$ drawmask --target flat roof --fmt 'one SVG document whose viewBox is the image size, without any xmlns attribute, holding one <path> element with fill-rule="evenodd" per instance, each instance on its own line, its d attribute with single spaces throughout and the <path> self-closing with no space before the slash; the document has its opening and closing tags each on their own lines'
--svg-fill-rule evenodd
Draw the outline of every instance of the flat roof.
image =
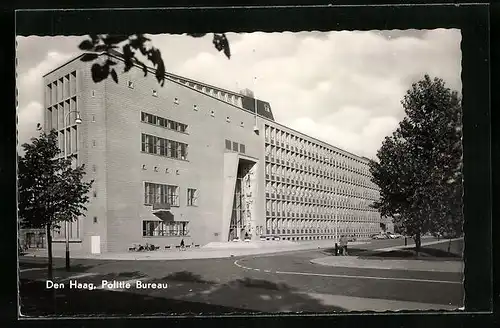
<svg viewBox="0 0 500 328">
<path fill-rule="evenodd" d="M 199 84 L 238 96 L 244 96 L 239 93 L 214 86 L 206 83 L 181 76 L 171 73 L 166 72 L 165 75 L 171 81 L 188 88 L 191 90 L 196 91 L 206 96 L 222 101 L 224 103 L 245 111 L 266 121 L 267 121 L 273 125 L 277 125 L 287 129 L 297 134 L 310 139 L 315 142 L 324 146 L 331 147 L 339 151 L 356 158 L 365 162 L 369 162 L 371 160 L 364 156 L 360 156 L 330 144 L 326 142 L 305 134 L 278 122 L 270 119 L 259 114 L 242 107 L 239 107 L 223 101 L 217 98 L 181 83 L 174 79 L 181 79 L 190 82 Z M 43 78 L 50 74 L 75 61 L 88 52 L 83 52 L 83 53 L 75 57 L 60 65 L 43 75 Z M 110 52 L 102 52 L 98 53 L 99 56 L 106 55 L 122 60 L 121 54 L 117 51 Z M 146 66 L 148 71 L 152 73 L 156 72 L 154 68 Z M 134 63 L 133 65 L 142 69 L 140 66 Z"/>
</svg>

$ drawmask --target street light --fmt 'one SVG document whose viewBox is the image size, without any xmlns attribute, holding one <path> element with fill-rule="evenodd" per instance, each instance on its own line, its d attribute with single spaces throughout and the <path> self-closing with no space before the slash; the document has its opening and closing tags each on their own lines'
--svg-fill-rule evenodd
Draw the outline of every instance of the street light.
<svg viewBox="0 0 500 328">
<path fill-rule="evenodd" d="M 69 227 L 69 221 L 65 221 L 65 235 L 66 257 L 66 271 L 70 271 L 70 260 Z M 76 113 L 75 124 L 80 125 L 82 122 L 79 111 L 71 111 L 66 114 L 65 118 L 64 123 L 68 122 L 69 115 L 72 113 Z M 64 139 L 64 158 L 67 159 L 67 144 L 66 139 L 67 135 L 65 130 Z M 66 125 L 65 128 L 66 130 Z"/>
</svg>

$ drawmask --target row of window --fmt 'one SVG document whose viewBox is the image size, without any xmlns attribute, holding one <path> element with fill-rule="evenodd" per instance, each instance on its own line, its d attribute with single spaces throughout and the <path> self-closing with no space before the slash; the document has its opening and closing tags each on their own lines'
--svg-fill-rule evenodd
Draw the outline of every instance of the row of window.
<svg viewBox="0 0 500 328">
<path fill-rule="evenodd" d="M 75 71 L 62 77 L 46 85 L 45 92 L 45 107 L 49 107 L 75 95 L 77 90 L 76 81 L 76 71 Z"/>
<path fill-rule="evenodd" d="M 242 99 L 240 96 L 230 93 L 217 89 L 204 85 L 196 83 L 192 81 L 188 81 L 183 79 L 174 77 L 170 77 L 171 79 L 176 81 L 184 85 L 199 91 L 216 98 L 223 101 L 242 108 Z"/>
<path fill-rule="evenodd" d="M 298 152 L 307 155 L 312 158 L 318 159 L 325 162 L 331 162 L 332 159 L 337 162 L 345 163 L 349 169 L 366 175 L 370 174 L 368 168 L 365 162 L 353 157 L 343 154 L 338 151 L 294 135 L 290 132 L 284 131 L 269 125 L 265 125 L 265 138 L 271 145 L 275 144 L 283 148 L 297 151 Z"/>
<path fill-rule="evenodd" d="M 228 150 L 242 153 L 244 154 L 246 150 L 246 148 L 244 144 L 240 144 L 236 142 L 225 139 L 225 149 Z"/>
<path fill-rule="evenodd" d="M 152 221 L 143 221 L 143 236 L 147 237 L 172 236 L 170 237 L 177 236 L 188 236 L 189 234 L 188 226 L 188 222 L 174 222 Z"/>
<path fill-rule="evenodd" d="M 179 78 L 174 78 L 170 77 L 170 79 L 174 80 L 181 83 L 186 86 L 202 92 L 213 97 L 235 106 L 242 107 L 242 97 L 237 95 L 220 90 L 209 87 L 192 82 L 186 81 Z M 132 89 L 136 88 L 134 82 L 129 80 L 127 83 L 127 86 Z M 154 89 L 151 89 L 152 96 L 157 97 L 159 96 L 158 91 Z M 179 104 L 178 98 L 174 98 L 174 103 Z"/>
<path fill-rule="evenodd" d="M 69 222 L 68 223 L 68 229 L 69 239 L 80 239 L 80 219 L 76 219 L 76 220 Z M 66 223 L 62 222 L 64 223 L 60 223 L 60 227 L 54 227 L 52 230 L 52 236 L 53 240 L 64 239 L 66 238 Z"/>
<path fill-rule="evenodd" d="M 355 221 L 376 221 L 380 219 L 379 213 L 373 209 L 364 209 L 352 207 L 334 208 L 331 206 L 321 206 L 310 204 L 302 204 L 290 202 L 271 201 L 267 200 L 266 203 L 266 215 L 276 217 L 316 218 L 329 219 L 336 218 L 340 220 Z"/>
<path fill-rule="evenodd" d="M 144 205 L 163 204 L 168 204 L 171 206 L 178 207 L 180 202 L 179 201 L 179 187 L 174 185 L 161 184 L 155 183 L 145 182 L 144 187 Z M 198 206 L 198 190 L 193 188 L 187 188 L 187 197 L 186 206 Z"/>
<path fill-rule="evenodd" d="M 373 189 L 377 187 L 371 180 L 371 176 L 362 174 L 358 172 L 350 171 L 344 166 L 337 164 L 326 164 L 313 160 L 308 160 L 307 158 L 300 156 L 296 156 L 292 154 L 285 157 L 280 158 L 268 155 L 266 150 L 266 170 L 268 174 L 284 175 L 293 173 L 302 175 L 303 174 L 309 174 L 318 178 L 324 178 L 325 180 L 338 179 L 343 179 L 350 183 L 364 186 Z"/>
<path fill-rule="evenodd" d="M 380 195 L 379 191 L 363 188 L 358 186 L 354 186 L 341 182 L 334 182 L 326 184 L 316 184 L 304 182 L 301 180 L 288 179 L 275 177 L 271 180 L 266 176 L 266 193 L 275 194 L 277 198 L 284 197 L 282 199 L 294 197 L 302 197 L 326 200 L 333 200 L 341 198 L 341 200 L 344 195 L 346 199 L 355 202 L 361 202 L 364 200 L 371 201 L 375 201 L 379 199 Z"/>
<path fill-rule="evenodd" d="M 293 186 L 298 189 L 303 187 L 318 190 L 339 192 L 360 197 L 377 197 L 379 193 L 378 189 L 373 188 L 348 181 L 345 177 L 339 176 L 341 175 L 331 178 L 327 178 L 319 177 L 313 174 L 303 173 L 296 170 L 287 168 L 285 172 L 279 171 L 270 174 L 266 166 L 266 174 L 265 176 L 268 183 L 272 183 L 273 185 L 288 184 Z"/>
<path fill-rule="evenodd" d="M 364 233 L 375 232 L 380 230 L 379 223 L 373 222 L 368 223 L 350 222 L 341 222 L 335 223 L 335 221 L 309 220 L 283 219 L 266 219 L 266 230 L 267 234 L 301 234 L 324 233 L 334 234 L 336 230 L 339 233 L 351 232 Z"/>
<path fill-rule="evenodd" d="M 58 146 L 61 151 L 61 155 L 68 155 L 77 153 L 78 149 L 78 144 L 77 140 L 78 132 L 76 124 L 75 126 L 68 128 L 64 130 L 60 130 L 57 135 Z"/>
<path fill-rule="evenodd" d="M 78 110 L 77 105 L 77 97 L 75 96 L 47 108 L 46 107 L 45 118 L 45 129 L 48 131 L 54 129 L 58 130 L 75 124 L 76 112 Z"/>
<path fill-rule="evenodd" d="M 334 199 L 325 199 L 302 197 L 275 197 L 278 195 L 268 194 L 266 192 L 266 199 L 268 211 L 300 213 L 310 213 L 325 214 L 332 213 L 332 211 L 345 210 L 356 210 L 364 212 L 376 212 L 376 209 L 371 207 L 372 202 L 357 202 L 341 197 L 337 197 Z"/>
<path fill-rule="evenodd" d="M 188 152 L 188 144 L 155 136 L 150 135 L 142 133 L 141 148 L 142 152 L 159 155 L 167 157 L 176 159 L 187 160 Z"/>
<path fill-rule="evenodd" d="M 340 228 L 365 229 L 370 228 L 380 228 L 380 222 L 348 221 L 320 220 L 316 219 L 310 220 L 297 219 L 269 218 L 266 221 L 266 228 L 278 228 L 307 229 L 334 229 L 335 227 Z"/>
<path fill-rule="evenodd" d="M 158 116 L 144 112 L 141 112 L 141 122 L 143 122 L 151 124 L 160 126 L 167 129 L 173 130 L 179 132 L 186 133 L 188 126 L 187 124 L 182 123 L 168 119 Z"/>
</svg>

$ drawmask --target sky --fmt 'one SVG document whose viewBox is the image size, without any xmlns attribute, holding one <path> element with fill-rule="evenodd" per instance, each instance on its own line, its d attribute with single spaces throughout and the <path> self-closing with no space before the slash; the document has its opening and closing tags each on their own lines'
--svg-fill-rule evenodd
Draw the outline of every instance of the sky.
<svg viewBox="0 0 500 328">
<path fill-rule="evenodd" d="M 306 134 L 353 153 L 373 159 L 384 138 L 395 130 L 405 114 L 400 102 L 411 85 L 426 74 L 443 79 L 449 88 L 461 92 L 461 32 L 455 29 L 437 29 L 430 30 L 359 31 L 254 33 L 239 34 L 227 33 L 232 55 L 229 60 L 213 47 L 210 35 L 200 38 L 169 34 L 149 35 L 153 45 L 161 50 L 167 71 L 226 89 L 237 91 L 247 88 L 253 90 L 257 98 L 270 102 L 276 121 Z M 35 124 L 42 123 L 43 85 L 42 76 L 66 61 L 80 54 L 78 45 L 86 36 L 26 37 L 17 36 L 18 135 L 20 145 L 38 134 Z"/>
</svg>

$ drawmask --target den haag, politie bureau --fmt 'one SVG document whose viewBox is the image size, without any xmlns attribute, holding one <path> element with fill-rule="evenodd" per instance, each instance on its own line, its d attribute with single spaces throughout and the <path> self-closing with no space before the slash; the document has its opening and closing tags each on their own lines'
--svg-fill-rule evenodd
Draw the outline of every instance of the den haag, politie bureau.
<svg viewBox="0 0 500 328">
<path fill-rule="evenodd" d="M 156 283 L 144 282 L 140 280 L 130 281 L 118 281 L 114 280 L 110 281 L 106 280 L 102 280 L 100 285 L 88 282 L 83 282 L 76 280 L 69 280 L 69 283 L 55 282 L 51 280 L 46 280 L 46 289 L 63 289 L 67 288 L 72 289 L 93 290 L 98 289 L 129 289 L 133 288 L 140 289 L 164 289 L 168 288 L 168 283 Z"/>
</svg>

